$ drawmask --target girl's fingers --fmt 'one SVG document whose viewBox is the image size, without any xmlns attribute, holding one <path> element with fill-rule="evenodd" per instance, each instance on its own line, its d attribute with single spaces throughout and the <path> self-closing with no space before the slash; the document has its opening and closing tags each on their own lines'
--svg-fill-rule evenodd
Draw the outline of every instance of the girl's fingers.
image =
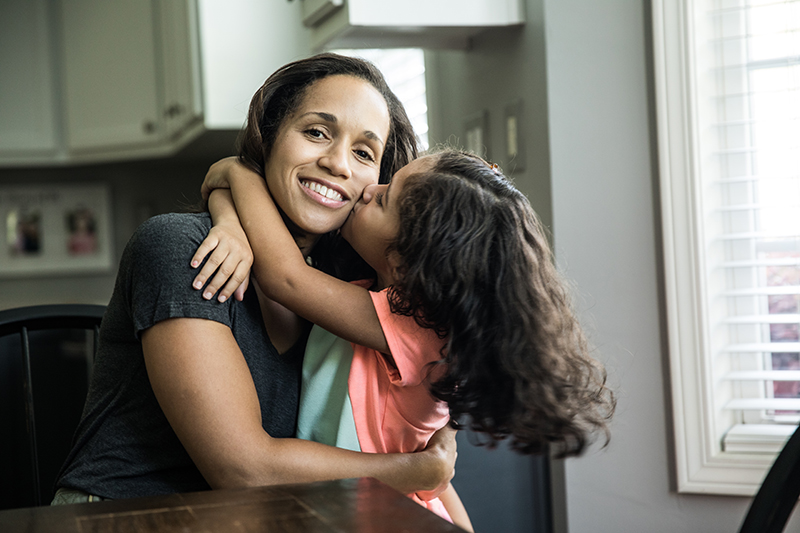
<svg viewBox="0 0 800 533">
<path fill-rule="evenodd" d="M 201 196 L 204 200 L 208 200 L 209 196 L 213 189 L 212 189 L 204 182 L 201 186 Z"/>
<path fill-rule="evenodd" d="M 246 289 L 253 258 L 252 253 L 246 240 L 238 237 L 220 226 L 214 226 L 195 253 L 191 261 L 192 268 L 197 268 L 205 258 L 205 262 L 192 283 L 194 288 L 198 290 L 203 289 L 202 297 L 209 300 L 216 294 L 220 302 L 224 302 L 234 294 L 239 301 L 243 298 Z"/>
<path fill-rule="evenodd" d="M 218 300 L 224 302 L 233 292 L 240 282 L 240 281 L 234 285 L 229 287 L 230 280 L 235 271 L 235 266 L 229 255 L 220 265 L 210 282 L 208 283 L 203 291 L 203 298 L 210 299 L 219 291 Z"/>
<path fill-rule="evenodd" d="M 205 257 L 218 246 L 220 242 L 213 232 L 210 232 L 200 245 L 191 260 L 191 267 L 195 268 L 200 265 Z"/>
<path fill-rule="evenodd" d="M 234 293 L 234 296 L 237 301 L 243 301 L 245 293 L 249 285 L 249 274 L 245 279 L 239 286 Z"/>
<path fill-rule="evenodd" d="M 234 261 L 226 261 L 220 268 L 215 277 L 215 283 L 219 277 L 221 283 L 225 283 L 217 299 L 222 303 L 234 294 L 245 281 L 249 274 L 249 267 L 245 265 L 240 261 L 234 268 L 233 272 L 228 275 L 226 271 L 230 262 L 231 265 Z"/>
<path fill-rule="evenodd" d="M 228 255 L 227 251 L 224 251 L 217 247 L 213 251 L 200 271 L 195 278 L 192 286 L 196 289 L 202 289 L 206 283 L 217 271 Z M 213 281 L 204 288 L 203 297 L 209 300 L 216 292 L 216 287 L 223 285 L 220 283 L 213 285 Z"/>
</svg>

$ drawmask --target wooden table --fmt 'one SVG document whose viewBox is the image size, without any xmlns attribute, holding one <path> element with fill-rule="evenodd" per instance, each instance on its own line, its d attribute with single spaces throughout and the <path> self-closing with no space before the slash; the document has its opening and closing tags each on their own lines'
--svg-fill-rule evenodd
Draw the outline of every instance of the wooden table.
<svg viewBox="0 0 800 533">
<path fill-rule="evenodd" d="M 0 511 L 0 530 L 4 533 L 27 532 L 31 533 L 178 532 L 284 532 L 364 532 L 386 533 L 415 532 L 456 532 L 463 531 L 375 479 L 361 478 L 326 482 L 241 489 L 229 489 L 70 505 L 37 507 Z"/>
</svg>

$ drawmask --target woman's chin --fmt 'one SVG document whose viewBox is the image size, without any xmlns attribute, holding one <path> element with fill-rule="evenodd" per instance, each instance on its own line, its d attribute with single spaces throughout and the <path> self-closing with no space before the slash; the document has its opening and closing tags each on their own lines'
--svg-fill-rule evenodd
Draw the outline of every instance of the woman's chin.
<svg viewBox="0 0 800 533">
<path fill-rule="evenodd" d="M 309 221 L 302 224 L 296 224 L 297 231 L 292 233 L 298 235 L 304 235 L 310 238 L 317 238 L 320 236 L 340 229 L 345 220 L 337 220 L 333 221 Z"/>
</svg>

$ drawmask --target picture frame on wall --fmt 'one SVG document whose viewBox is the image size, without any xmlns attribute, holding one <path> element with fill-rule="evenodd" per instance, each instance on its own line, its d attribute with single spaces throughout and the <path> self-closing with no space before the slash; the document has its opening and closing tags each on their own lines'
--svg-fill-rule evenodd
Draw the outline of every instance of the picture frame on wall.
<svg viewBox="0 0 800 533">
<path fill-rule="evenodd" d="M 66 184 L 12 185 L 0 187 L 0 226 L 3 232 L 0 238 L 0 277 L 25 277 L 85 273 L 102 273 L 112 268 L 112 233 L 110 211 L 110 191 L 107 183 L 71 183 Z"/>
</svg>

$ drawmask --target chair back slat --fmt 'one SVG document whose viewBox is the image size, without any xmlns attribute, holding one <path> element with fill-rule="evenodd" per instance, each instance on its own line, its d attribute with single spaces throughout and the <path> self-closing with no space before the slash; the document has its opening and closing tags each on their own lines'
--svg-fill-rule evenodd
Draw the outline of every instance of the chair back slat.
<svg viewBox="0 0 800 533">
<path fill-rule="evenodd" d="M 30 345 L 27 327 L 22 326 L 20 330 L 23 364 L 23 388 L 25 411 L 26 429 L 29 452 L 31 460 L 32 476 L 33 500 L 36 506 L 41 506 L 39 465 L 38 458 L 38 449 L 36 435 L 36 429 L 33 392 L 33 383 L 31 369 Z"/>
<path fill-rule="evenodd" d="M 37 337 L 32 344 L 30 333 L 34 331 L 55 330 L 87 330 L 86 342 L 92 342 L 91 351 L 92 359 L 97 349 L 101 323 L 106 307 L 99 305 L 71 304 L 32 306 L 0 311 L 0 337 L 10 337 L 2 346 L 13 349 L 10 355 L 5 347 L 0 355 L 5 362 L 3 368 L 18 368 L 5 375 L 17 382 L 4 396 L 11 402 L 4 410 L 13 415 L 17 429 L 16 448 L 10 448 L 11 459 L 18 454 L 28 454 L 29 464 L 23 468 L 17 458 L 18 467 L 12 467 L 13 476 L 0 475 L 0 483 L 4 485 L 1 493 L 0 509 L 25 506 L 49 504 L 49 500 L 43 502 L 43 487 L 50 491 L 54 466 L 64 452 L 61 447 L 67 445 L 75 428 L 70 428 L 70 434 L 66 435 L 67 424 L 43 428 L 52 436 L 57 435 L 60 443 L 57 454 L 48 433 L 40 433 L 44 430 L 37 426 L 35 400 L 51 396 L 50 388 L 61 376 L 55 375 L 50 367 L 41 367 L 62 352 L 48 349 L 46 359 L 36 357 L 43 355 L 38 347 L 32 355 L 32 346 L 50 346 Z M 34 376 L 45 377 L 46 385 L 34 395 Z M 69 392 L 71 400 L 76 395 L 85 396 L 86 391 L 83 384 L 79 388 Z M 61 331 L 43 333 L 48 339 L 63 338 Z M 20 342 L 20 352 L 13 353 L 17 350 L 11 336 L 17 336 Z M 77 411 L 66 419 L 71 420 L 81 414 Z M 56 396 L 58 403 L 64 403 L 62 396 Z M 50 374 L 41 374 L 43 368 L 47 368 Z M 47 415 L 53 408 L 49 407 L 43 411 Z M 31 370 L 34 366 L 38 368 L 35 373 Z M 70 406 L 70 413 L 77 409 Z M 43 418 L 39 423 L 48 424 Z M 45 439 L 37 439 L 37 433 Z M 28 494 L 28 487 L 32 489 L 32 494 Z M 43 480 L 42 474 L 49 479 Z M 43 467 L 42 461 L 48 462 Z"/>
</svg>

